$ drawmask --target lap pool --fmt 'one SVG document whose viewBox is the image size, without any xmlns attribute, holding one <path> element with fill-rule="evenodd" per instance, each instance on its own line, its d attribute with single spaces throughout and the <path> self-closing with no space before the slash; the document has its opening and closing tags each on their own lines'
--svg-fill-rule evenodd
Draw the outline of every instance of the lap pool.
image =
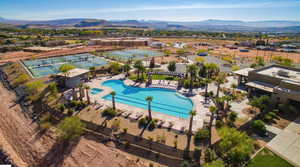
<svg viewBox="0 0 300 167">
<path fill-rule="evenodd" d="M 159 88 L 143 88 L 128 86 L 124 84 L 122 80 L 110 80 L 105 82 L 101 85 L 112 88 L 116 93 L 115 100 L 117 102 L 137 107 L 142 108 L 146 110 L 148 109 L 147 101 L 144 100 L 148 96 L 152 96 L 153 100 L 151 104 L 151 109 L 153 111 L 173 116 L 183 118 L 189 118 L 189 112 L 193 109 L 193 105 L 192 101 L 188 98 L 178 93 L 174 90 L 165 89 Z M 113 100 L 110 94 L 103 97 L 104 100 Z"/>
</svg>

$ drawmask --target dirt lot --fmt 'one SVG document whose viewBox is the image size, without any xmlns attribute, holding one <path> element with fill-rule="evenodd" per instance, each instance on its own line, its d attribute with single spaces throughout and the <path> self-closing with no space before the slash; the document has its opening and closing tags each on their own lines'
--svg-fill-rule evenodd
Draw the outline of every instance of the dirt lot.
<svg viewBox="0 0 300 167">
<path fill-rule="evenodd" d="M 57 138 L 53 130 L 49 130 L 43 134 L 37 130 L 37 124 L 31 121 L 23 112 L 19 105 L 14 102 L 16 98 L 14 93 L 7 91 L 0 82 L 0 97 L 1 101 L 0 106 L 0 144 L 12 159 L 15 164 L 21 167 L 33 166 L 62 166 L 69 167 L 86 166 L 117 167 L 143 167 L 143 163 L 133 163 L 133 158 L 126 154 L 112 147 L 108 147 L 101 143 L 99 143 L 91 138 L 82 137 L 75 146 L 73 144 L 71 148 L 63 149 L 61 153 L 57 147 Z M 69 150 L 71 151 L 66 153 L 65 150 Z"/>
</svg>

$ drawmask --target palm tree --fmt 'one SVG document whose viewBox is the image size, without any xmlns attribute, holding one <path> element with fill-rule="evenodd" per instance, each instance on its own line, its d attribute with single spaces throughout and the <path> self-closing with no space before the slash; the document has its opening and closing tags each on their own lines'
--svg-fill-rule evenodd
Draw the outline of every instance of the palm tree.
<svg viewBox="0 0 300 167">
<path fill-rule="evenodd" d="M 211 113 L 210 122 L 209 122 L 210 136 L 209 145 L 211 145 L 211 132 L 212 126 L 216 111 L 217 111 L 217 107 L 213 106 L 211 106 L 210 105 L 209 110 Z"/>
<path fill-rule="evenodd" d="M 93 78 L 97 77 L 96 76 L 96 67 L 94 66 L 90 67 L 89 69 L 91 73 Z"/>
<path fill-rule="evenodd" d="M 137 70 L 137 80 L 141 79 L 140 78 L 140 72 L 144 70 L 144 66 L 141 60 L 137 60 L 134 65 L 134 68 L 138 69 Z"/>
<path fill-rule="evenodd" d="M 112 100 L 113 110 L 117 109 L 116 108 L 115 103 L 115 99 L 116 93 L 117 92 L 113 91 L 109 94 L 112 96 Z"/>
<path fill-rule="evenodd" d="M 226 77 L 225 73 L 220 73 L 217 77 L 215 81 L 217 85 L 217 92 L 216 97 L 219 97 L 220 85 L 225 83 L 225 77 Z"/>
<path fill-rule="evenodd" d="M 198 66 L 197 66 L 194 64 L 187 66 L 187 71 L 190 75 L 190 90 L 194 89 L 193 88 L 193 81 L 195 81 L 196 75 L 198 70 Z"/>
<path fill-rule="evenodd" d="M 145 100 L 148 102 L 148 110 L 149 120 L 152 120 L 151 105 L 152 100 L 153 102 L 153 97 L 151 96 L 147 96 Z"/>
<path fill-rule="evenodd" d="M 191 139 L 192 135 L 192 131 L 193 119 L 196 114 L 196 111 L 192 111 L 188 114 L 190 114 L 190 119 L 189 128 L 187 136 L 187 143 L 186 152 L 189 153 L 190 149 Z"/>
<path fill-rule="evenodd" d="M 233 88 L 233 93 L 231 94 L 235 95 L 235 89 L 237 88 L 237 84 L 233 83 L 231 84 L 231 88 Z"/>
<path fill-rule="evenodd" d="M 123 69 L 125 73 L 126 71 L 126 76 L 129 76 L 129 72 L 131 68 L 129 64 L 127 63 L 123 65 Z"/>
<path fill-rule="evenodd" d="M 207 78 L 206 77 L 203 81 L 205 85 L 205 102 L 207 100 L 208 92 L 208 84 L 211 83 L 211 79 Z"/>
<path fill-rule="evenodd" d="M 90 103 L 90 98 L 89 93 L 90 87 L 87 85 L 84 86 L 84 87 L 86 91 L 86 95 L 88 103 L 89 105 Z"/>
</svg>

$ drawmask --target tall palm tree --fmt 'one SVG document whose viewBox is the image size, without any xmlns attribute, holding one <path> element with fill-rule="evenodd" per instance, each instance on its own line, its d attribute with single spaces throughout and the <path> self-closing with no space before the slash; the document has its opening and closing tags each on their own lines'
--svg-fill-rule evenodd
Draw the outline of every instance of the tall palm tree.
<svg viewBox="0 0 300 167">
<path fill-rule="evenodd" d="M 189 128 L 187 136 L 187 141 L 186 152 L 189 153 L 190 149 L 191 139 L 192 135 L 192 131 L 193 119 L 196 114 L 196 111 L 190 111 L 190 117 Z"/>
<path fill-rule="evenodd" d="M 209 124 L 210 134 L 209 132 L 210 136 L 209 145 L 211 145 L 211 136 L 212 138 L 211 132 L 212 126 L 216 111 L 217 111 L 217 107 L 213 106 L 211 106 L 210 105 L 209 110 L 211 113 L 211 115 Z"/>
<path fill-rule="evenodd" d="M 205 85 L 205 102 L 207 100 L 208 92 L 208 84 L 211 83 L 211 79 L 207 78 L 206 77 L 203 81 Z"/>
<path fill-rule="evenodd" d="M 193 81 L 195 81 L 196 75 L 198 70 L 198 66 L 197 66 L 194 64 L 187 66 L 187 70 L 190 75 L 190 90 L 194 89 L 193 88 Z"/>
<path fill-rule="evenodd" d="M 235 95 L 235 89 L 238 87 L 237 84 L 233 83 L 231 85 L 232 90 L 233 88 L 233 93 L 231 94 Z"/>
<path fill-rule="evenodd" d="M 84 86 L 84 87 L 86 91 L 86 95 L 88 103 L 89 105 L 90 103 L 90 98 L 89 93 L 90 87 L 87 85 Z"/>
<path fill-rule="evenodd" d="M 97 77 L 96 76 L 96 67 L 94 66 L 90 67 L 89 69 L 91 73 L 93 78 Z"/>
<path fill-rule="evenodd" d="M 137 60 L 134 65 L 134 68 L 138 69 L 137 70 L 137 80 L 141 79 L 140 78 L 140 72 L 144 70 L 144 66 L 141 60 Z"/>
<path fill-rule="evenodd" d="M 215 81 L 217 85 L 217 90 L 216 97 L 219 97 L 220 87 L 220 85 L 225 83 L 225 77 L 226 77 L 225 73 L 219 73 L 215 80 Z"/>
<path fill-rule="evenodd" d="M 149 120 L 152 120 L 152 116 L 151 107 L 151 102 L 153 101 L 153 97 L 151 96 L 147 96 L 145 100 L 148 102 L 148 112 Z"/>
<path fill-rule="evenodd" d="M 126 76 L 129 76 L 129 72 L 131 68 L 130 64 L 127 63 L 123 65 L 123 69 L 125 73 L 126 71 Z"/>
<path fill-rule="evenodd" d="M 113 91 L 109 94 L 112 96 L 112 100 L 113 110 L 117 109 L 116 108 L 115 103 L 115 99 L 116 93 L 117 92 Z"/>
</svg>

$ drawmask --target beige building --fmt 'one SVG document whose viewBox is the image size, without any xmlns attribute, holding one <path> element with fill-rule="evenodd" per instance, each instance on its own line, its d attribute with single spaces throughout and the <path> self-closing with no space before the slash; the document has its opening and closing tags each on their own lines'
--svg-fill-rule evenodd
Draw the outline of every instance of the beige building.
<svg viewBox="0 0 300 167">
<path fill-rule="evenodd" d="M 98 39 L 92 39 L 89 41 L 89 45 L 93 45 L 110 46 L 118 46 L 131 47 L 144 46 L 148 46 L 150 41 L 150 39 L 148 38 L 100 38 Z"/>
<path fill-rule="evenodd" d="M 76 68 L 67 72 L 65 83 L 65 86 L 68 88 L 74 88 L 85 82 L 88 78 L 88 74 L 89 70 L 77 68 Z M 60 73 L 56 75 L 61 78 L 59 81 L 64 81 L 65 74 L 64 73 Z M 58 84 L 62 84 L 64 83 L 60 83 Z"/>
<path fill-rule="evenodd" d="M 300 69 L 295 68 L 276 65 L 272 65 L 258 69 L 254 69 L 248 68 L 233 72 L 239 76 L 239 84 L 244 83 L 247 87 L 250 95 L 255 92 L 259 91 L 266 94 L 270 94 L 273 100 L 279 101 L 283 103 L 292 102 L 300 102 Z"/>
</svg>

